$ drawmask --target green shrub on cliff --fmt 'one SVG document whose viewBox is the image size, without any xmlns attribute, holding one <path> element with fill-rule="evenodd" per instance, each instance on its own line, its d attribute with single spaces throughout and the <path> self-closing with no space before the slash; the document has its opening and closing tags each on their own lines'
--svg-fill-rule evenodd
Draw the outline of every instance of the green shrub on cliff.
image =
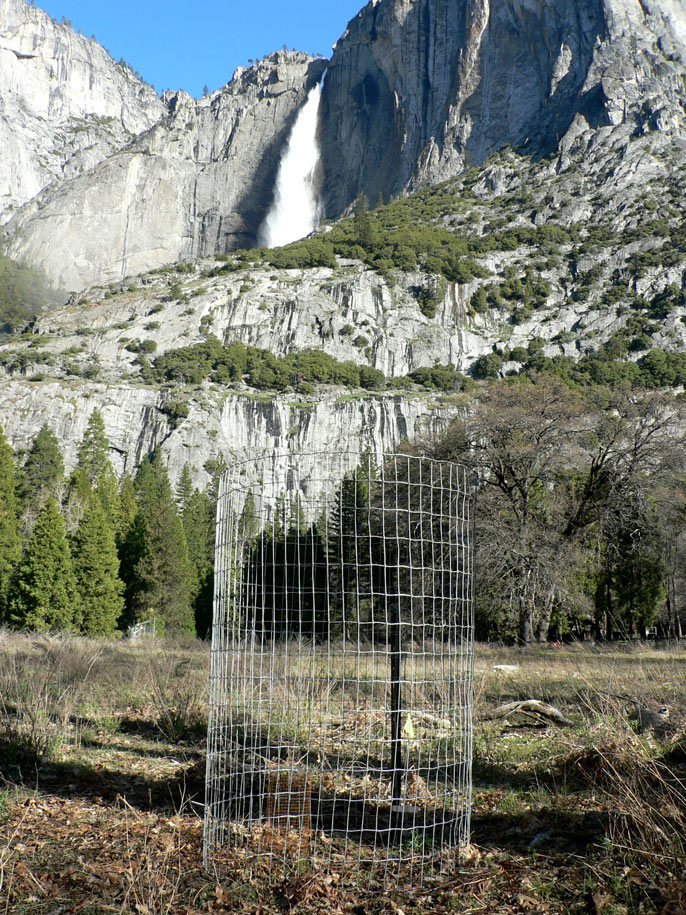
<svg viewBox="0 0 686 915">
<path fill-rule="evenodd" d="M 188 384 L 199 384 L 206 380 L 225 385 L 234 385 L 243 382 L 258 390 L 282 391 L 289 387 L 298 388 L 305 384 L 326 384 L 375 389 L 385 386 L 385 379 L 382 373 L 367 366 L 360 366 L 352 362 L 342 362 L 319 350 L 309 349 L 279 357 L 268 351 L 238 343 L 224 345 L 215 337 L 209 337 L 206 342 L 164 353 L 155 360 L 153 372 L 156 382 L 176 381 Z"/>
</svg>

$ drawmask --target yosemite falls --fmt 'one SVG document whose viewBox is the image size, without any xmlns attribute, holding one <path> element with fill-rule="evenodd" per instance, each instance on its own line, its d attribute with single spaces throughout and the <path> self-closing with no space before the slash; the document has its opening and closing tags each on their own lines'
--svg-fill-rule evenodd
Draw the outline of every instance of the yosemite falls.
<svg viewBox="0 0 686 915">
<path fill-rule="evenodd" d="M 310 91 L 305 104 L 297 116 L 279 165 L 273 203 L 258 234 L 258 244 L 269 248 L 282 246 L 307 236 L 317 227 L 319 219 L 319 206 L 314 184 L 315 173 L 320 154 L 317 136 L 318 116 L 323 80 Z"/>
</svg>

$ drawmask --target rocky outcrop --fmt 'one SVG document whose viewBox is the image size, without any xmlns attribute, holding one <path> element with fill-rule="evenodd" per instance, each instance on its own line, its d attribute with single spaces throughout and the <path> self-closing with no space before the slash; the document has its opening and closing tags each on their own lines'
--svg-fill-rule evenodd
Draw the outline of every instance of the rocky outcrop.
<svg viewBox="0 0 686 915">
<path fill-rule="evenodd" d="M 204 466 L 208 459 L 221 456 L 228 462 L 253 454 L 277 451 L 319 451 L 330 449 L 345 453 L 352 446 L 380 455 L 396 446 L 405 437 L 439 430 L 457 413 L 454 406 L 437 409 L 426 396 L 393 396 L 349 397 L 343 391 L 331 392 L 314 402 L 292 402 L 292 396 L 265 397 L 198 392 L 187 400 L 189 415 L 178 428 L 172 428 L 163 410 L 166 395 L 151 388 L 91 383 L 72 386 L 48 382 L 43 384 L 18 380 L 4 385 L 0 394 L 0 423 L 16 451 L 27 449 L 44 422 L 53 430 L 61 443 L 68 472 L 76 465 L 78 449 L 93 409 L 101 410 L 111 447 L 111 457 L 116 473 L 134 472 L 143 458 L 158 446 L 164 455 L 173 481 L 178 479 L 185 463 L 189 464 L 197 484 L 204 486 L 209 478 Z"/>
<path fill-rule="evenodd" d="M 355 18 L 336 47 L 325 82 L 322 117 L 323 195 L 327 215 L 338 215 L 363 191 L 373 203 L 381 193 L 387 198 L 424 182 L 438 182 L 484 160 L 493 152 L 509 144 L 541 157 L 553 151 L 579 117 L 587 129 L 628 124 L 632 130 L 657 129 L 684 134 L 686 7 L 684 0 L 516 0 L 373 0 Z"/>
<path fill-rule="evenodd" d="M 560 168 L 589 158 L 602 131 L 612 131 L 625 145 L 633 135 L 655 131 L 683 142 L 685 127 L 686 0 L 392 0 L 373 0 L 354 19 L 335 48 L 324 85 L 320 118 L 321 192 L 327 216 L 339 216 L 362 191 L 372 201 L 457 175 L 509 144 L 538 158 L 561 151 Z M 15 207 L 33 197 L 8 223 L 9 255 L 44 269 L 55 285 L 78 291 L 93 282 L 111 282 L 171 262 L 216 254 L 255 243 L 257 231 L 271 202 L 278 162 L 295 115 L 328 63 L 281 51 L 248 69 L 239 69 L 228 87 L 201 101 L 179 93 L 159 99 L 93 44 L 18 0 L 0 0 L 0 136 L 3 147 L 14 151 L 0 163 L 6 193 Z"/>
<path fill-rule="evenodd" d="M 255 243 L 257 232 L 271 202 L 280 153 L 294 118 L 309 90 L 321 77 L 325 63 L 300 54 L 280 52 L 248 69 L 239 69 L 228 87 L 198 102 L 182 92 L 165 96 L 170 115 L 124 150 L 106 159 L 90 172 L 45 192 L 24 208 L 7 227 L 12 237 L 9 254 L 44 270 L 56 286 L 76 291 L 95 282 L 111 282 L 172 262 L 218 253 Z"/>
<path fill-rule="evenodd" d="M 577 358 L 599 351 L 602 358 L 640 361 L 652 349 L 682 353 L 686 348 L 686 303 L 683 292 L 686 263 L 682 202 L 686 191 L 686 162 L 681 150 L 659 131 L 618 142 L 616 128 L 599 130 L 593 154 L 576 167 L 567 148 L 552 160 L 536 161 L 506 150 L 454 184 L 452 197 L 443 189 L 437 209 L 431 193 L 392 208 L 397 215 L 428 211 L 419 221 L 435 219 L 471 241 L 502 238 L 502 247 L 473 254 L 473 279 L 455 284 L 424 272 L 374 271 L 359 261 L 340 259 L 336 267 L 278 270 L 268 266 L 241 267 L 241 259 L 211 260 L 132 278 L 115 286 L 91 288 L 60 309 L 38 317 L 28 332 L 0 344 L 0 420 L 15 447 L 24 449 L 44 421 L 55 429 L 71 463 L 93 407 L 103 410 L 119 470 L 133 469 L 151 448 L 161 444 L 175 476 L 188 459 L 201 483 L 205 461 L 219 454 L 235 455 L 259 448 L 389 447 L 458 408 L 459 395 L 422 392 L 404 374 L 445 362 L 467 373 L 480 355 L 498 353 L 501 373 L 519 373 L 531 354 Z M 241 382 L 207 381 L 208 373 L 183 373 L 149 365 L 164 352 L 206 342 L 210 334 L 227 344 L 239 341 L 281 355 L 312 348 L 380 370 L 394 382 L 384 394 L 295 385 L 288 394 L 256 393 Z M 209 355 L 195 351 L 190 367 Z"/>
<path fill-rule="evenodd" d="M 45 13 L 22 0 L 0 0 L 0 199 L 0 223 L 6 222 L 18 208 L 47 187 L 85 173 L 156 123 L 166 114 L 166 108 L 153 89 L 136 77 L 126 66 L 116 64 L 96 42 L 76 33 L 69 26 L 57 24 Z"/>
</svg>

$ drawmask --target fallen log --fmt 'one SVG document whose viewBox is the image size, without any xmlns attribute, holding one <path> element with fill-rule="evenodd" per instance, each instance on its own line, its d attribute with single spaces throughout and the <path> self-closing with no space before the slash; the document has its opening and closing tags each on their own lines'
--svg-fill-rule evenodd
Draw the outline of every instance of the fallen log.
<svg viewBox="0 0 686 915">
<path fill-rule="evenodd" d="M 514 713 L 521 713 L 551 721 L 561 726 L 571 726 L 572 722 L 553 706 L 536 699 L 529 699 L 507 703 L 487 712 L 482 716 L 487 720 L 497 720 L 507 718 Z"/>
</svg>

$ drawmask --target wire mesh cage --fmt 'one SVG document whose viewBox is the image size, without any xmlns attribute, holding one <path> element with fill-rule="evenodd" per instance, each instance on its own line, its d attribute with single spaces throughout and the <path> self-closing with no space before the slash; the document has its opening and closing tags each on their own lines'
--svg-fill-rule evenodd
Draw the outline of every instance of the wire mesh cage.
<svg viewBox="0 0 686 915">
<path fill-rule="evenodd" d="M 232 465 L 223 477 L 219 498 L 205 810 L 205 864 L 219 873 L 238 864 L 262 875 L 306 868 L 336 872 L 349 883 L 410 876 L 416 884 L 429 871 L 444 871 L 454 864 L 457 850 L 468 843 L 470 829 L 473 659 L 472 558 L 473 485 L 463 466 L 413 456 L 391 455 L 381 459 L 349 453 L 270 454 Z"/>
</svg>

